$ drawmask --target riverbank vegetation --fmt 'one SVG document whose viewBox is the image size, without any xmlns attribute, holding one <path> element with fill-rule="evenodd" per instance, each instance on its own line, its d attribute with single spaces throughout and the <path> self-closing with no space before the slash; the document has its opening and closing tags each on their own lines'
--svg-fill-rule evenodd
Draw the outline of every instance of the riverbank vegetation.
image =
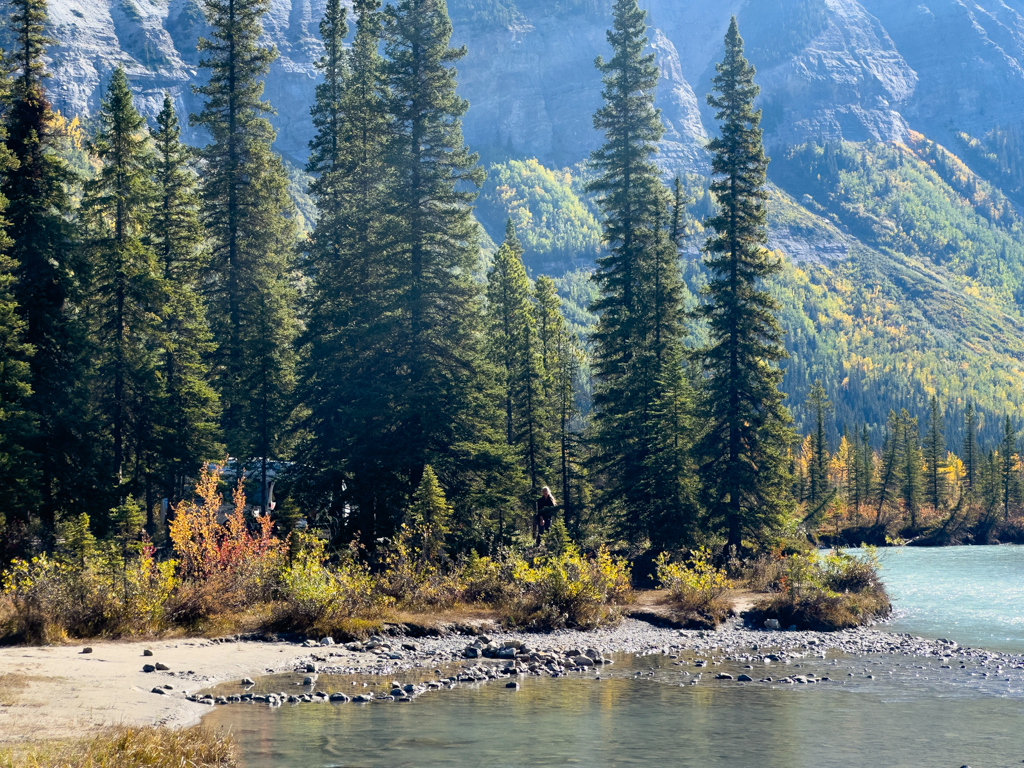
<svg viewBox="0 0 1024 768">
<path fill-rule="evenodd" d="M 188 119 L 210 142 L 198 151 L 181 143 L 182 126 L 169 94 L 152 127 L 137 111 L 127 71 L 116 69 L 89 132 L 53 113 L 46 96 L 46 0 L 13 0 L 10 76 L 2 80 L 2 195 L 0 464 L 3 631 L 8 640 L 52 642 L 71 637 L 252 629 L 344 636 L 360 634 L 393 613 L 487 608 L 509 625 L 530 628 L 591 627 L 615 620 L 632 596 L 632 564 L 641 563 L 681 608 L 721 621 L 723 579 L 789 537 L 792 557 L 801 557 L 830 498 L 827 449 L 818 440 L 808 496 L 790 415 L 780 390 L 785 352 L 771 282 L 783 267 L 767 246 L 766 166 L 754 78 L 733 19 L 710 97 L 722 134 L 707 145 L 714 156 L 699 302 L 683 280 L 683 242 L 697 230 L 681 180 L 667 186 L 655 159 L 664 129 L 653 102 L 659 71 L 647 47 L 645 14 L 633 0 L 616 1 L 608 43 L 613 57 L 597 60 L 606 88 L 594 124 L 606 139 L 591 160 L 573 221 L 587 223 L 588 238 L 545 240 L 527 226 L 532 216 L 552 216 L 551 196 L 569 197 L 574 180 L 528 163 L 507 166 L 487 204 L 515 201 L 501 245 L 485 254 L 472 210 L 486 175 L 460 134 L 467 103 L 458 97 L 447 7 L 437 0 L 358 1 L 350 46 L 348 7 L 329 0 L 320 26 L 323 48 L 307 171 L 316 215 L 312 232 L 301 233 L 261 86 L 276 51 L 260 43 L 266 0 L 206 5 L 210 36 L 198 44 L 209 81 L 194 89 L 204 107 Z M 530 247 L 546 254 L 581 248 L 600 250 L 591 280 L 594 324 L 582 338 L 567 318 L 555 279 L 528 273 L 523 258 Z M 898 421 L 882 486 L 884 499 L 915 482 L 911 428 Z"/>
<path fill-rule="evenodd" d="M 193 768 L 233 768 L 238 765 L 237 750 L 231 737 L 202 726 L 177 730 L 153 726 L 149 727 L 119 727 L 109 729 L 88 738 L 56 742 L 34 742 L 30 744 L 0 748 L 0 768 L 179 768 L 184 765 Z"/>
</svg>

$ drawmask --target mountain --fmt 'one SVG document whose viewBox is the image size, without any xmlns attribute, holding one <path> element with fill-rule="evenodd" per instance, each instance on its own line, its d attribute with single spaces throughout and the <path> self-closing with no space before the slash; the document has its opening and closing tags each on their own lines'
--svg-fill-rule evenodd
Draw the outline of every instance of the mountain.
<svg viewBox="0 0 1024 768">
<path fill-rule="evenodd" d="M 956 446 L 959 414 L 969 398 L 982 405 L 985 437 L 995 441 L 1002 412 L 1024 417 L 1024 216 L 1024 0 L 644 0 L 660 73 L 657 100 L 666 129 L 659 160 L 667 175 L 683 175 L 698 218 L 709 213 L 707 139 L 716 126 L 705 100 L 730 16 L 736 14 L 761 85 L 766 145 L 772 157 L 771 246 L 787 264 L 776 284 L 791 353 L 785 385 L 800 426 L 806 418 L 800 405 L 813 378 L 822 378 L 837 407 L 838 424 L 867 420 L 877 432 L 890 406 L 923 414 L 925 399 L 936 393 L 947 404 L 952 442 Z M 596 210 L 584 192 L 586 158 L 601 140 L 591 125 L 602 87 L 593 59 L 606 53 L 611 0 L 449 0 L 457 45 L 466 45 L 467 55 L 458 65 L 460 93 L 471 102 L 463 132 L 491 172 L 477 214 L 491 237 L 499 241 L 508 215 L 522 229 L 530 270 L 557 274 L 580 327 L 587 323 L 585 271 L 600 248 Z M 92 116 L 114 66 L 126 66 L 144 112 L 155 114 L 167 89 L 184 115 L 199 109 L 189 87 L 202 76 L 194 43 L 206 30 L 198 0 L 51 0 L 53 100 L 66 115 Z M 264 35 L 281 53 L 267 80 L 266 97 L 277 108 L 278 149 L 295 167 L 302 164 L 312 129 L 307 115 L 317 77 L 317 26 L 325 0 L 272 0 Z M 690 292 L 700 291 L 699 231 L 686 258 Z"/>
</svg>

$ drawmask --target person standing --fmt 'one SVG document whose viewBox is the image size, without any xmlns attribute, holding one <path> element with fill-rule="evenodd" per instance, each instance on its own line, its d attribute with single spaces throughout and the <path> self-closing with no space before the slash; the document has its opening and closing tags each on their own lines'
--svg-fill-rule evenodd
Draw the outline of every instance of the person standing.
<svg viewBox="0 0 1024 768">
<path fill-rule="evenodd" d="M 549 487 L 546 486 L 542 488 L 542 494 L 535 504 L 534 531 L 536 539 L 536 544 L 539 546 L 542 535 L 549 531 L 552 521 L 557 503 Z"/>
</svg>

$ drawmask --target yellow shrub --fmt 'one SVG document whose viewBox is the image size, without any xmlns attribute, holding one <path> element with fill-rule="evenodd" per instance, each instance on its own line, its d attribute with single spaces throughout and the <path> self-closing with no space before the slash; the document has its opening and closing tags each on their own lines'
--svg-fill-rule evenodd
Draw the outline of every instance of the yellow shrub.
<svg viewBox="0 0 1024 768">
<path fill-rule="evenodd" d="M 365 565 L 356 561 L 354 557 L 348 556 L 335 568 L 328 568 L 324 541 L 308 534 L 299 534 L 300 549 L 292 564 L 285 568 L 281 578 L 283 596 L 287 602 L 286 610 L 293 622 L 302 626 L 313 626 L 333 615 L 351 616 L 372 606 L 376 601 L 374 595 L 374 580 Z"/>
<path fill-rule="evenodd" d="M 687 608 L 695 610 L 705 609 L 724 594 L 732 585 L 724 570 L 715 568 L 711 561 L 710 552 L 705 546 L 692 552 L 686 563 L 671 563 L 667 553 L 661 553 L 655 562 L 657 578 L 673 599 Z"/>
</svg>

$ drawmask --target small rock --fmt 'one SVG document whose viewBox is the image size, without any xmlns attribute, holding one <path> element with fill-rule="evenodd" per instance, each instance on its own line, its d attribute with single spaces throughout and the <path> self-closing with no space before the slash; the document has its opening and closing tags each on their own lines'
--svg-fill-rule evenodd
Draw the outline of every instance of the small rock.
<svg viewBox="0 0 1024 768">
<path fill-rule="evenodd" d="M 247 678 L 244 678 L 240 681 L 242 686 L 243 685 L 250 686 L 255 684 L 253 680 L 251 678 L 245 677 Z"/>
<path fill-rule="evenodd" d="M 331 646 L 335 645 L 335 640 L 331 637 L 326 637 L 320 640 L 320 646 Z"/>
<path fill-rule="evenodd" d="M 304 678 L 303 683 L 304 686 L 310 686 L 314 685 L 317 679 L 316 675 L 312 675 Z"/>
<path fill-rule="evenodd" d="M 720 673 L 715 676 L 715 679 L 724 680 L 730 680 L 734 679 L 733 676 L 727 673 Z"/>
<path fill-rule="evenodd" d="M 764 626 L 765 629 L 777 631 L 781 629 L 781 626 L 778 620 L 773 618 L 765 619 Z"/>
<path fill-rule="evenodd" d="M 736 679 L 740 682 L 752 682 L 753 679 L 749 676 L 745 674 L 740 674 Z"/>
<path fill-rule="evenodd" d="M 506 689 L 516 690 L 520 690 L 520 684 L 517 682 L 510 682 L 505 685 Z"/>
<path fill-rule="evenodd" d="M 163 688 L 159 687 L 154 687 L 151 692 L 155 694 L 166 695 L 166 691 Z"/>
<path fill-rule="evenodd" d="M 146 649 L 145 648 L 142 655 L 145 657 L 151 657 L 154 655 L 152 650 Z"/>
<path fill-rule="evenodd" d="M 145 664 L 141 670 L 145 673 L 151 673 L 156 671 L 156 667 L 150 664 Z"/>
<path fill-rule="evenodd" d="M 158 662 L 155 666 L 156 671 L 169 671 L 170 668 L 166 665 Z"/>
<path fill-rule="evenodd" d="M 81 652 L 81 654 L 91 654 L 94 650 L 90 647 L 84 647 Z"/>
</svg>

